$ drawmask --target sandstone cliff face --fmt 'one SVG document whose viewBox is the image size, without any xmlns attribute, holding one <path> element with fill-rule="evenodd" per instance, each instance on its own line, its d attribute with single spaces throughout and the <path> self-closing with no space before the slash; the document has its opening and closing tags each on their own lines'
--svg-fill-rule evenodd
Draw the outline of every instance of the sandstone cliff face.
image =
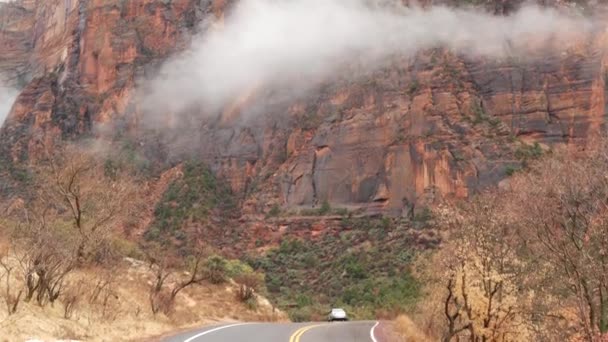
<svg viewBox="0 0 608 342">
<path fill-rule="evenodd" d="M 140 67 L 156 59 L 160 59 L 183 47 L 199 19 L 209 8 L 203 7 L 196 1 L 145 1 L 67 0 L 35 1 L 31 0 L 12 3 L 3 7 L 1 14 L 4 19 L 0 44 L 9 47 L 0 57 L 0 72 L 7 74 L 9 79 L 29 80 L 17 102 L 2 135 L 2 141 L 13 141 L 2 146 L 14 161 L 38 154 L 37 145 L 52 146 L 51 142 L 58 138 L 75 137 L 90 133 L 96 123 L 109 122 L 126 111 L 126 106 L 130 99 L 137 73 L 145 71 Z"/>
<path fill-rule="evenodd" d="M 399 215 L 407 212 L 414 203 L 427 201 L 437 196 L 464 197 L 485 186 L 495 184 L 522 162 L 517 152 L 524 142 L 548 145 L 571 142 L 583 147 L 588 137 L 602 130 L 606 112 L 606 54 L 601 36 L 597 42 L 576 51 L 560 53 L 531 62 L 470 60 L 439 50 L 422 53 L 414 59 L 397 61 L 393 67 L 360 76 L 357 82 L 341 80 L 326 84 L 305 98 L 286 103 L 267 105 L 255 119 L 243 119 L 250 102 L 239 99 L 218 118 L 188 122 L 187 127 L 194 138 L 187 141 L 189 152 L 206 161 L 218 175 L 229 180 L 234 191 L 242 195 L 244 209 L 249 212 L 265 211 L 275 204 L 290 208 L 315 206 L 326 201 L 338 206 Z M 164 59 L 185 47 L 200 21 L 206 18 L 220 20 L 229 1 L 165 0 L 22 0 L 0 8 L 0 73 L 24 88 L 7 122 L 0 132 L 0 150 L 4 158 L 14 163 L 39 156 L 62 139 L 94 135 L 97 124 L 112 123 L 116 134 L 125 131 L 142 145 L 150 146 L 150 138 L 143 137 L 137 123 L 145 116 L 134 96 L 137 79 L 144 76 Z M 500 14 L 511 9 L 506 2 L 487 2 Z"/>
<path fill-rule="evenodd" d="M 583 148 L 588 139 L 602 130 L 606 112 L 605 55 L 593 47 L 579 54 L 550 56 L 540 61 L 521 64 L 512 62 L 496 63 L 468 60 L 437 51 L 421 55 L 415 60 L 365 77 L 355 84 L 335 84 L 314 97 L 292 105 L 287 111 L 292 120 L 285 130 L 250 127 L 235 130 L 230 134 L 214 135 L 224 146 L 240 146 L 247 142 L 250 155 L 233 159 L 227 151 L 219 171 L 232 180 L 235 189 L 242 191 L 248 176 L 256 184 L 269 182 L 275 186 L 267 189 L 278 195 L 276 203 L 289 207 L 319 205 L 324 201 L 343 207 L 403 214 L 410 209 L 412 203 L 429 201 L 436 197 L 464 197 L 488 185 L 496 184 L 521 163 L 532 144 L 539 143 L 540 149 L 557 144 L 571 143 Z M 260 203 L 269 204 L 265 197 Z M 259 203 L 252 198 L 251 205 Z"/>
</svg>

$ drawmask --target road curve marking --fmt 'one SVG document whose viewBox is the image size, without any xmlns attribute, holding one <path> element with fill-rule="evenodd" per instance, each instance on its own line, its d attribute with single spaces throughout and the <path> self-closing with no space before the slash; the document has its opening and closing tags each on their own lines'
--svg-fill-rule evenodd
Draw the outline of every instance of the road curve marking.
<svg viewBox="0 0 608 342">
<path fill-rule="evenodd" d="M 209 330 L 203 332 L 193 336 L 183 341 L 184 342 L 191 342 L 198 338 L 203 336 L 214 332 L 217 331 L 233 327 L 252 324 L 254 323 L 236 323 L 238 324 L 234 324 L 222 326 Z"/>
<path fill-rule="evenodd" d="M 303 327 L 297 330 L 294 333 L 290 338 L 289 342 L 300 342 L 300 339 L 303 334 L 309 330 L 321 326 L 321 324 L 316 324 L 318 325 L 311 325 Z"/>
<path fill-rule="evenodd" d="M 372 328 L 371 327 L 370 334 L 371 340 L 374 342 L 378 342 L 376 338 L 375 337 L 374 332 L 376 328 L 379 324 L 379 322 L 378 320 Z"/>
</svg>

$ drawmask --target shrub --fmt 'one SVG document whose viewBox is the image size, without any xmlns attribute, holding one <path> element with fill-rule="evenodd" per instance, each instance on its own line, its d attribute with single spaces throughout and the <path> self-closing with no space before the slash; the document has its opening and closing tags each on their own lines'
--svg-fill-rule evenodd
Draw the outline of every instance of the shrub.
<svg viewBox="0 0 608 342">
<path fill-rule="evenodd" d="M 228 264 L 226 260 L 220 256 L 215 255 L 208 258 L 206 262 L 206 271 L 208 279 L 211 283 L 216 284 L 220 284 L 226 282 L 227 273 L 228 269 Z"/>
<path fill-rule="evenodd" d="M 515 157 L 523 161 L 531 159 L 537 159 L 542 156 L 543 152 L 542 148 L 538 142 L 535 142 L 533 145 L 523 144 L 515 151 Z"/>
<path fill-rule="evenodd" d="M 318 210 L 312 209 L 302 209 L 299 213 L 299 215 L 306 216 L 318 216 Z"/>
<path fill-rule="evenodd" d="M 252 272 L 248 272 L 238 275 L 234 280 L 239 286 L 237 293 L 237 299 L 242 302 L 246 302 L 248 301 L 255 300 L 256 296 L 256 292 L 263 282 L 263 275 L 259 273 Z"/>
<path fill-rule="evenodd" d="M 426 222 L 430 221 L 433 217 L 432 211 L 427 207 L 424 207 L 421 211 L 417 212 L 414 216 L 414 221 L 419 222 Z"/>
<path fill-rule="evenodd" d="M 464 155 L 461 152 L 455 151 L 453 153 L 452 151 L 453 158 L 455 162 L 461 162 L 465 160 L 465 159 Z"/>
<path fill-rule="evenodd" d="M 297 239 L 289 239 L 281 242 L 281 244 L 279 247 L 279 253 L 282 254 L 289 254 L 296 253 L 300 251 L 302 251 L 307 247 L 305 247 L 303 242 Z"/>
<path fill-rule="evenodd" d="M 347 216 L 349 212 L 348 213 L 348 209 L 344 208 L 338 208 L 334 211 L 336 215 L 345 216 Z"/>
<path fill-rule="evenodd" d="M 471 110 L 473 111 L 474 117 L 473 124 L 478 124 L 486 120 L 487 120 L 488 117 L 481 105 L 476 102 L 475 101 L 472 105 Z"/>
<path fill-rule="evenodd" d="M 298 294 L 296 298 L 296 304 L 298 308 L 301 308 L 312 305 L 313 303 L 313 301 L 311 297 L 305 294 Z"/>
<path fill-rule="evenodd" d="M 418 80 L 413 80 L 410 84 L 408 88 L 408 94 L 411 95 L 415 94 L 419 88 L 420 84 L 419 84 Z"/>
<path fill-rule="evenodd" d="M 289 313 L 290 320 L 294 322 L 306 322 L 311 320 L 312 313 L 310 308 L 308 307 L 304 307 L 306 308 L 300 308 L 292 310 Z"/>
<path fill-rule="evenodd" d="M 508 165 L 505 170 L 505 172 L 508 176 L 512 176 L 513 175 L 517 172 L 521 170 L 521 168 L 517 166 L 509 165 Z"/>
<path fill-rule="evenodd" d="M 225 266 L 225 271 L 227 276 L 231 278 L 235 278 L 243 274 L 253 273 L 254 271 L 252 267 L 245 263 L 239 260 L 233 259 L 235 260 L 232 260 L 226 261 Z"/>
<path fill-rule="evenodd" d="M 320 208 L 316 209 L 305 209 L 301 210 L 299 214 L 303 216 L 321 216 L 328 215 L 332 213 L 332 209 L 330 204 L 327 200 L 322 203 L 322 204 Z M 334 212 L 339 215 L 345 215 L 349 212 L 345 209 L 336 209 Z"/>
<path fill-rule="evenodd" d="M 367 278 L 367 275 L 365 270 L 358 260 L 354 259 L 350 259 L 345 266 L 344 271 L 346 272 L 347 276 L 353 279 L 363 279 Z"/>
<path fill-rule="evenodd" d="M 186 221 L 207 222 L 210 213 L 215 210 L 223 213 L 223 217 L 231 217 L 235 215 L 237 207 L 232 191 L 226 183 L 219 180 L 213 174 L 202 162 L 191 161 L 184 163 L 183 176 L 170 184 L 155 210 L 155 220 L 145 237 L 149 240 L 162 238 L 167 232 L 175 237 L 180 237 L 179 231 Z M 182 240 L 186 237 L 182 235 Z"/>
<path fill-rule="evenodd" d="M 258 303 L 257 299 L 253 297 L 249 299 L 244 302 L 248 309 L 253 311 L 257 309 L 258 305 Z"/>
<path fill-rule="evenodd" d="M 296 122 L 296 126 L 299 127 L 304 130 L 311 130 L 316 128 L 321 125 L 322 121 L 323 118 L 315 111 L 311 111 L 306 114 L 299 117 Z"/>
<path fill-rule="evenodd" d="M 76 284 L 68 288 L 63 295 L 64 317 L 66 319 L 70 319 L 73 315 L 73 314 L 81 300 L 84 293 L 83 284 L 82 280 Z"/>
<path fill-rule="evenodd" d="M 410 229 L 403 229 L 389 218 L 359 217 L 343 217 L 340 224 L 346 231 L 326 233 L 314 241 L 290 238 L 285 238 L 278 247 L 269 251 L 265 256 L 256 259 L 251 263 L 256 269 L 263 270 L 266 275 L 266 285 L 280 307 L 288 310 L 293 320 L 300 321 L 325 316 L 327 307 L 339 302 L 352 305 L 354 318 L 373 318 L 376 310 L 384 309 L 388 312 L 394 313 L 406 310 L 418 297 L 418 283 L 411 275 L 408 267 L 414 256 Z"/>
<path fill-rule="evenodd" d="M 268 213 L 267 217 L 275 217 L 279 216 L 281 212 L 280 207 L 276 204 L 272 206 L 272 207 Z"/>
<path fill-rule="evenodd" d="M 499 127 L 502 121 L 499 119 L 494 117 L 489 120 L 490 125 L 494 128 L 495 128 Z"/>
<path fill-rule="evenodd" d="M 419 329 L 415 323 L 408 317 L 404 315 L 399 315 L 394 322 L 394 329 L 396 334 L 405 341 L 405 340 L 415 342 L 424 342 L 430 340 L 429 337 L 425 336 Z"/>
<path fill-rule="evenodd" d="M 267 277 L 267 281 L 266 283 L 268 291 L 273 292 L 279 292 L 282 284 L 280 278 L 276 276 L 269 276 Z"/>
</svg>

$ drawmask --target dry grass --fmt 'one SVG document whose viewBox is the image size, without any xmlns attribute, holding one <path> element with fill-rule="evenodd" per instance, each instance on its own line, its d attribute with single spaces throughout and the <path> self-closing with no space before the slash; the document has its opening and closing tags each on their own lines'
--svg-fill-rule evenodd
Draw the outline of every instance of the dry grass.
<svg viewBox="0 0 608 342">
<path fill-rule="evenodd" d="M 395 333 L 400 341 L 417 342 L 425 342 L 433 340 L 425 335 L 409 317 L 404 315 L 400 315 L 394 320 L 393 325 L 393 329 Z"/>
<path fill-rule="evenodd" d="M 63 297 L 53 306 L 40 307 L 33 303 L 21 303 L 16 314 L 7 317 L 5 310 L 0 311 L 0 341 L 23 341 L 32 339 L 43 340 L 70 339 L 86 341 L 120 341 L 139 340 L 172 332 L 221 321 L 269 321 L 286 320 L 285 315 L 279 311 L 273 312 L 272 308 L 264 298 L 260 298 L 254 311 L 236 300 L 237 285 L 233 283 L 218 285 L 206 283 L 186 289 L 178 295 L 174 311 L 170 317 L 162 315 L 152 315 L 149 305 L 148 296 L 149 283 L 153 280 L 146 264 L 132 259 L 128 259 L 114 272 L 115 278 L 112 294 L 108 296 L 105 306 L 101 298 L 91 302 L 90 296 L 98 278 L 106 276 L 99 270 L 83 270 L 72 275 L 68 283 L 71 287 L 84 282 L 83 295 L 74 306 L 71 319 L 65 319 Z M 15 279 L 16 284 L 21 279 Z M 72 299 L 69 295 L 66 299 Z"/>
</svg>

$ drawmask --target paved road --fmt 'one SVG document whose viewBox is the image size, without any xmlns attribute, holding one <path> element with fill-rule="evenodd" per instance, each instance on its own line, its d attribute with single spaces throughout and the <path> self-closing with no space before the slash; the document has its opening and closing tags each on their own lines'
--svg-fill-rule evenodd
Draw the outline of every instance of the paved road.
<svg viewBox="0 0 608 342">
<path fill-rule="evenodd" d="M 377 323 L 373 321 L 358 321 L 354 322 L 318 323 L 288 323 L 282 324 L 260 323 L 244 323 L 207 327 L 198 331 L 186 333 L 163 340 L 163 342 L 283 342 L 374 342 L 373 331 Z"/>
</svg>

